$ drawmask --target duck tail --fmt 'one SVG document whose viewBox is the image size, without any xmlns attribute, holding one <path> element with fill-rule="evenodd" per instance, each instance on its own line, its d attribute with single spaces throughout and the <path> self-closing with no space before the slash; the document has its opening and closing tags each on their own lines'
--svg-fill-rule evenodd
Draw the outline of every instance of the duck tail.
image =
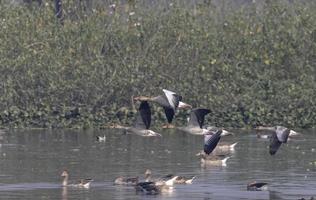
<svg viewBox="0 0 316 200">
<path fill-rule="evenodd" d="M 231 145 L 230 146 L 230 150 L 233 151 L 235 150 L 235 146 L 239 143 L 237 142 Z"/>
</svg>

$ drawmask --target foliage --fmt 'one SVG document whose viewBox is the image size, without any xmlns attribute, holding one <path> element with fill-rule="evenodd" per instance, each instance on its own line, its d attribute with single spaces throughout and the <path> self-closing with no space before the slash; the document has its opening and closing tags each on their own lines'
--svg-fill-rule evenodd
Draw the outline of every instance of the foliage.
<svg viewBox="0 0 316 200">
<path fill-rule="evenodd" d="M 213 111 L 207 118 L 208 123 L 218 126 L 245 127 L 280 124 L 292 127 L 315 127 L 316 123 L 315 81 L 316 47 L 316 16 L 314 3 L 304 4 L 297 3 L 291 4 L 280 1 L 266 1 L 260 9 L 254 2 L 236 11 L 223 15 L 212 3 L 201 3 L 192 8 L 176 3 L 158 7 L 147 7 L 137 3 L 117 4 L 115 8 L 100 6 L 89 11 L 71 1 L 64 4 L 64 18 L 62 24 L 55 18 L 53 4 L 47 3 L 41 6 L 29 6 L 0 4 L 0 81 L 0 126 L 21 127 L 101 127 L 111 122 L 130 123 L 134 113 L 131 104 L 131 95 L 161 95 L 161 89 L 166 88 L 180 93 L 185 101 L 196 107 L 207 107 Z M 165 122 L 161 109 L 154 105 L 156 123 Z M 188 112 L 181 111 L 176 119 L 179 124 L 184 122 Z"/>
</svg>

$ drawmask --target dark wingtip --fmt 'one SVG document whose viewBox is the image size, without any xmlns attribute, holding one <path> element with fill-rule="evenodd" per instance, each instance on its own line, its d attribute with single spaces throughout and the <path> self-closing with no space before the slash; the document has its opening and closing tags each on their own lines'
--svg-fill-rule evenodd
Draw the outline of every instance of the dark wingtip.
<svg viewBox="0 0 316 200">
<path fill-rule="evenodd" d="M 209 154 L 213 152 L 213 151 L 216 147 L 221 137 L 222 130 L 221 132 L 221 130 L 217 130 L 216 132 L 212 134 L 208 134 L 204 135 L 204 152 L 209 155 Z"/>
</svg>

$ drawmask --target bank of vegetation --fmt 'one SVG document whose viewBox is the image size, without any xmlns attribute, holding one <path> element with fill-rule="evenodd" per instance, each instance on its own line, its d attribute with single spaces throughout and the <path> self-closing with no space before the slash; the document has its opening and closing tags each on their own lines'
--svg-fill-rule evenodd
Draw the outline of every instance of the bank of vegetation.
<svg viewBox="0 0 316 200">
<path fill-rule="evenodd" d="M 161 94 L 163 88 L 175 91 L 183 95 L 183 100 L 197 107 L 206 107 L 211 109 L 211 113 L 207 118 L 207 123 L 218 126 L 235 127 L 249 127 L 280 124 L 291 127 L 309 128 L 316 126 L 316 15 L 315 11 L 316 5 L 313 1 L 306 3 L 278 1 L 267 1 L 259 7 L 255 2 L 222 14 L 210 1 L 204 1 L 191 7 L 177 2 L 159 7 L 144 6 L 140 3 L 115 4 L 110 7 L 100 6 L 87 10 L 72 1 L 64 2 L 62 19 L 57 19 L 54 13 L 54 5 L 50 0 L 40 5 L 16 5 L 0 4 L 0 127 L 45 127 L 49 128 L 72 127 L 102 127 L 113 122 L 131 124 L 134 114 L 130 100 L 132 95 L 154 95 Z M 158 107 L 154 107 L 154 124 L 164 123 L 164 115 Z M 188 113 L 183 111 L 177 115 L 177 123 L 184 123 Z"/>
</svg>

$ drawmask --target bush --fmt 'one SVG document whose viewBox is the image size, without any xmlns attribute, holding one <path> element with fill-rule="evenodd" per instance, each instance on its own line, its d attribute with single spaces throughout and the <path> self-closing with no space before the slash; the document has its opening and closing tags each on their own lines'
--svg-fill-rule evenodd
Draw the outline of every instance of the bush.
<svg viewBox="0 0 316 200">
<path fill-rule="evenodd" d="M 197 107 L 207 107 L 213 111 L 207 118 L 208 123 L 219 126 L 246 127 L 281 124 L 292 127 L 315 127 L 316 122 L 315 87 L 316 18 L 314 2 L 291 4 L 280 1 L 266 1 L 263 7 L 259 9 L 256 4 L 249 4 L 234 12 L 222 14 L 213 4 L 204 3 L 198 4 L 193 8 L 176 3 L 157 7 L 144 6 L 140 3 L 116 5 L 116 10 L 101 5 L 89 11 L 69 0 L 64 6 L 64 15 L 63 24 L 54 17 L 53 5 L 31 6 L 0 4 L 0 81 L 0 126 L 21 127 L 100 127 L 112 122 L 131 123 L 134 113 L 130 101 L 132 95 L 154 95 L 161 94 L 164 87 L 182 94 L 185 101 Z M 155 123 L 163 122 L 160 108 L 155 107 Z M 180 112 L 177 123 L 184 123 L 187 112 Z"/>
</svg>

